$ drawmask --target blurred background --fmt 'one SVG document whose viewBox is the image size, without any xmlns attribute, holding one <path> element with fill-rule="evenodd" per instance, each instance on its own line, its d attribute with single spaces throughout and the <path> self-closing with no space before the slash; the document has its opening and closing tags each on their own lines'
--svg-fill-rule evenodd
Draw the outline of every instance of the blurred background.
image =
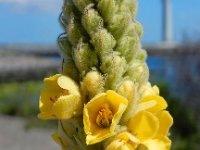
<svg viewBox="0 0 200 150">
<path fill-rule="evenodd" d="M 61 11 L 63 0 L 0 0 L 0 149 L 5 150 L 47 150 L 58 149 L 58 146 L 52 142 L 50 135 L 56 126 L 56 122 L 52 121 L 42 121 L 37 119 L 39 95 L 40 91 L 43 86 L 42 80 L 44 77 L 52 75 L 60 71 L 60 58 L 56 41 L 59 34 L 63 32 L 58 22 L 58 17 Z M 174 124 L 171 130 L 170 138 L 173 139 L 172 150 L 200 150 L 200 118 L 199 114 L 200 100 L 200 0 L 139 0 L 139 9 L 137 19 L 142 23 L 144 30 L 142 41 L 143 47 L 148 51 L 148 64 L 151 72 L 150 81 L 160 87 L 161 95 L 165 97 L 169 104 L 168 108 L 174 118 Z"/>
</svg>

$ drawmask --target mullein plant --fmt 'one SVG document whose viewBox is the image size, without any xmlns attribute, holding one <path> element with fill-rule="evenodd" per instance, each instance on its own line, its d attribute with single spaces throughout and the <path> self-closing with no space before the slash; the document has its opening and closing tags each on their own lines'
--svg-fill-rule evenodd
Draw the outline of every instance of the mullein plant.
<svg viewBox="0 0 200 150">
<path fill-rule="evenodd" d="M 44 79 L 45 87 L 41 92 L 40 101 L 40 112 L 38 116 L 41 119 L 58 119 L 58 129 L 52 136 L 55 141 L 61 146 L 63 150 L 155 150 L 170 150 L 171 141 L 168 137 L 169 133 L 169 129 L 173 122 L 173 120 L 167 109 L 167 104 L 164 98 L 159 95 L 159 87 L 150 85 L 149 78 L 149 71 L 146 63 L 147 53 L 141 47 L 140 41 L 143 31 L 141 24 L 135 20 L 138 4 L 137 0 L 65 0 L 59 20 L 65 32 L 58 37 L 58 42 L 63 60 L 61 73 Z"/>
</svg>

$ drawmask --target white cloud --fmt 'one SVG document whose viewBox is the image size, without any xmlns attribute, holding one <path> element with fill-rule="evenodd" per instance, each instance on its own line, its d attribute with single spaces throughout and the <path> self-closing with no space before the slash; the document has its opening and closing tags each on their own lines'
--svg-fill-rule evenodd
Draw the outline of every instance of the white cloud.
<svg viewBox="0 0 200 150">
<path fill-rule="evenodd" d="M 19 11 L 24 11 L 29 9 L 30 7 L 40 11 L 49 12 L 47 13 L 52 13 L 59 12 L 61 10 L 62 2 L 64 0 L 0 0 L 0 5 L 3 4 L 8 4 L 12 6 L 11 8 L 15 8 L 13 9 Z"/>
</svg>

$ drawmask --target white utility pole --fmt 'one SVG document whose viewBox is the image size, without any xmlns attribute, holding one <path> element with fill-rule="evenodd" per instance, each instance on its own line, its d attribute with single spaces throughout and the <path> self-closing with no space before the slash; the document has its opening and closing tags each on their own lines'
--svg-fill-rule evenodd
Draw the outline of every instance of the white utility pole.
<svg viewBox="0 0 200 150">
<path fill-rule="evenodd" d="M 162 0 L 163 2 L 162 1 L 163 5 L 163 42 L 166 43 L 172 43 L 173 41 L 173 31 L 172 27 L 173 29 L 172 24 L 173 24 L 172 19 L 172 0 Z"/>
</svg>

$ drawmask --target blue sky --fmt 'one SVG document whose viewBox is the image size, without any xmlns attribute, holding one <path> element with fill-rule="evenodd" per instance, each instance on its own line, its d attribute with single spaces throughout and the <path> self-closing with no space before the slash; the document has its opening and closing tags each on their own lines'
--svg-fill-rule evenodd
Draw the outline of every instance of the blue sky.
<svg viewBox="0 0 200 150">
<path fill-rule="evenodd" d="M 0 44 L 19 44 L 23 43 L 38 44 L 56 44 L 56 38 L 62 31 L 57 20 L 59 14 L 61 10 L 62 0 L 0 0 Z M 173 21 L 174 39 L 177 43 L 183 41 L 184 37 L 189 39 L 192 41 L 200 40 L 200 0 L 173 0 Z M 144 34 L 142 40 L 143 43 L 159 43 L 162 38 L 162 9 L 161 0 L 139 0 L 139 10 L 137 18 L 143 24 L 144 30 Z"/>
</svg>

